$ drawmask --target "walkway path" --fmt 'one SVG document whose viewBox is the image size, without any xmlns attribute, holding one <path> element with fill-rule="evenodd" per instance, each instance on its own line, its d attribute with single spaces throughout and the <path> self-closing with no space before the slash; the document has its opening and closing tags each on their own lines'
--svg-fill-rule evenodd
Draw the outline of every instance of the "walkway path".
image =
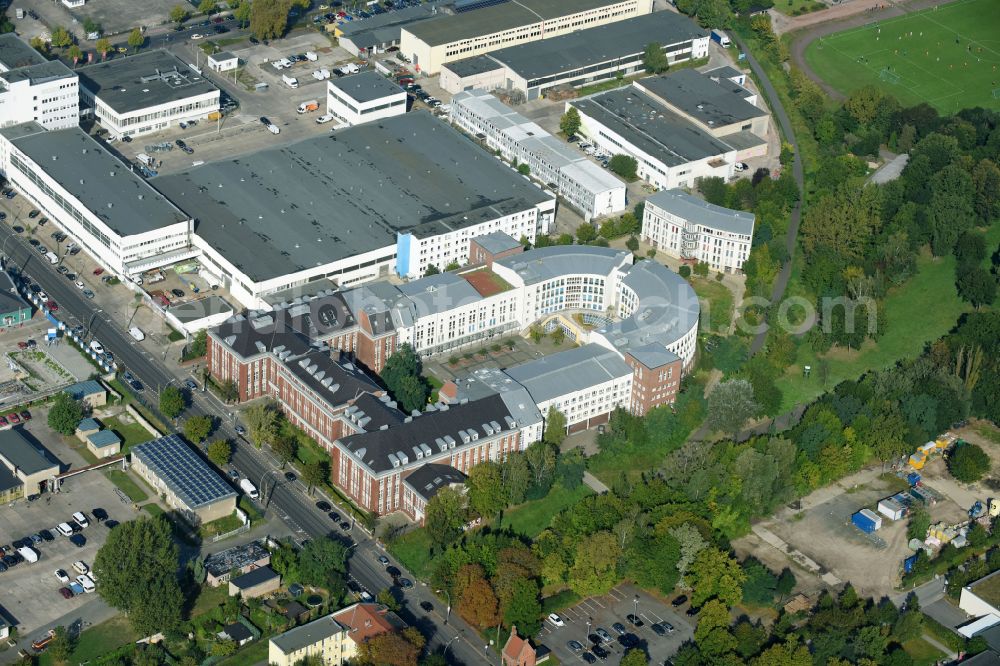
<svg viewBox="0 0 1000 666">
<path fill-rule="evenodd" d="M 599 494 L 607 493 L 610 489 L 602 482 L 594 476 L 589 471 L 585 471 L 583 477 L 583 483 Z"/>
</svg>

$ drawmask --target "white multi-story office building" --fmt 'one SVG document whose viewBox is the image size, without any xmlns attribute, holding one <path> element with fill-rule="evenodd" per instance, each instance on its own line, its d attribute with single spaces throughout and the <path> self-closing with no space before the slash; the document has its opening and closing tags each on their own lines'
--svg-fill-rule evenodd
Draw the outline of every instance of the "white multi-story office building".
<svg viewBox="0 0 1000 666">
<path fill-rule="evenodd" d="M 46 131 L 40 124 L 34 122 L 0 129 L 0 167 L 10 183 L 75 241 L 100 264 L 123 276 L 133 274 L 193 256 L 191 245 L 192 221 L 117 158 L 79 128 Z"/>
<path fill-rule="evenodd" d="M 468 133 L 481 138 L 490 150 L 499 150 L 506 159 L 528 165 L 532 176 L 556 189 L 561 197 L 588 219 L 625 210 L 626 204 L 626 188 L 625 183 L 523 116 L 512 110 L 484 89 L 459 92 L 452 100 L 450 114 L 451 121 Z"/>
<path fill-rule="evenodd" d="M 755 217 L 752 213 L 733 210 L 712 204 L 680 190 L 674 189 L 660 192 L 648 198 L 644 210 L 641 235 L 643 240 L 669 255 L 686 260 L 707 263 L 713 270 L 729 273 L 740 272 L 752 246 Z"/>
<path fill-rule="evenodd" d="M 203 119 L 220 109 L 220 91 L 211 83 L 175 56 L 165 50 L 153 50 L 133 56 L 90 65 L 80 69 L 83 99 L 102 126 L 114 137 L 134 137 L 162 130 L 180 122 Z"/>
<path fill-rule="evenodd" d="M 46 129 L 61 129 L 78 126 L 79 122 L 79 93 L 78 76 L 59 60 L 49 61 L 13 33 L 0 34 L 0 127 L 35 121 Z"/>
<path fill-rule="evenodd" d="M 444 63 L 474 56 L 519 44 L 546 39 L 590 27 L 614 22 L 649 13 L 652 8 L 652 0 L 520 0 L 478 8 L 465 8 L 461 2 L 456 4 L 456 12 L 401 27 L 400 50 L 419 71 L 432 75 L 437 73 Z"/>
<path fill-rule="evenodd" d="M 351 125 L 404 114 L 407 110 L 407 94 L 403 89 L 374 70 L 367 70 L 354 75 L 328 80 L 327 111 Z"/>
</svg>

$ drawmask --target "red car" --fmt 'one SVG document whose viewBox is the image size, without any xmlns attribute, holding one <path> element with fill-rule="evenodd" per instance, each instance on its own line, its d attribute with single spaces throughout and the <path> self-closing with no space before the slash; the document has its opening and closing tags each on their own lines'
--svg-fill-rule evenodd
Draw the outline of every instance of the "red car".
<svg viewBox="0 0 1000 666">
<path fill-rule="evenodd" d="M 15 424 L 19 423 L 21 419 L 16 412 L 12 412 L 6 417 L 11 424 Z"/>
<path fill-rule="evenodd" d="M 64 599 L 70 599 L 74 597 L 73 593 L 70 589 L 66 587 L 59 588 L 59 592 Z"/>
<path fill-rule="evenodd" d="M 6 418 L 7 417 L 0 416 L 0 426 L 8 426 L 9 424 Z"/>
<path fill-rule="evenodd" d="M 29 411 L 27 410 L 23 410 L 20 412 L 20 416 L 22 420 L 23 421 L 27 421 L 31 419 L 31 415 Z"/>
<path fill-rule="evenodd" d="M 28 346 L 27 342 L 23 341 L 19 341 L 17 344 L 19 348 L 23 350 L 28 348 Z"/>
<path fill-rule="evenodd" d="M 51 312 L 58 312 L 58 304 L 54 301 L 48 300 L 45 305 L 47 309 Z"/>
<path fill-rule="evenodd" d="M 95 276 L 99 276 L 104 273 L 104 269 L 99 267 L 93 271 L 93 275 Z"/>
</svg>

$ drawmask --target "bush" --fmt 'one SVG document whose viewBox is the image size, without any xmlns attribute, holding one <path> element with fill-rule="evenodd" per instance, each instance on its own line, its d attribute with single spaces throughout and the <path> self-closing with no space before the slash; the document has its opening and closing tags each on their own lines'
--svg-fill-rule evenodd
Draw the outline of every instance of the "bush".
<svg viewBox="0 0 1000 666">
<path fill-rule="evenodd" d="M 965 442 L 959 442 L 949 456 L 948 461 L 948 469 L 957 480 L 967 483 L 972 483 L 981 479 L 990 470 L 990 459 L 979 446 Z"/>
<path fill-rule="evenodd" d="M 678 273 L 681 277 L 686 279 L 690 278 L 691 274 L 691 269 L 689 265 L 686 264 L 679 267 Z"/>
<path fill-rule="evenodd" d="M 608 167 L 611 171 L 626 180 L 631 182 L 637 179 L 637 169 L 638 165 L 635 158 L 624 154 L 617 154 L 611 157 Z"/>
</svg>

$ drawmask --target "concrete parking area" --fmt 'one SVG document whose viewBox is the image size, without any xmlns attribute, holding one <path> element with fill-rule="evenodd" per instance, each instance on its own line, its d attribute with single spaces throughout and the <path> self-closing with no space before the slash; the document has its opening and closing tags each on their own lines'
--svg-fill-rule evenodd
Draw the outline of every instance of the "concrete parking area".
<svg viewBox="0 0 1000 666">
<path fill-rule="evenodd" d="M 661 664 L 676 652 L 683 643 L 693 637 L 693 623 L 666 604 L 636 587 L 628 584 L 624 584 L 599 597 L 591 597 L 559 613 L 565 625 L 560 628 L 547 620 L 535 641 L 545 644 L 557 657 L 562 664 L 584 663 L 583 652 L 590 651 L 591 641 L 587 635 L 598 634 L 599 628 L 611 636 L 611 641 L 603 640 L 600 646 L 609 653 L 606 659 L 611 663 L 617 663 L 626 651 L 613 624 L 619 623 L 637 639 L 636 647 L 646 652 L 651 664 Z M 663 637 L 658 635 L 651 628 L 652 623 L 669 623 L 674 630 Z M 633 626 L 626 617 L 634 612 L 644 623 L 639 627 Z M 585 650 L 575 650 L 569 646 L 570 641 L 578 641 Z"/>
<path fill-rule="evenodd" d="M 32 638 L 33 631 L 68 613 L 76 611 L 84 612 L 84 606 L 98 595 L 84 594 L 65 600 L 58 591 L 63 586 L 53 573 L 61 568 L 73 578 L 77 575 L 71 565 L 80 559 L 91 567 L 97 552 L 106 540 L 109 530 L 106 524 L 98 524 L 92 515 L 95 508 L 104 509 L 112 520 L 122 522 L 133 519 L 136 515 L 130 504 L 123 503 L 115 492 L 115 488 L 100 471 L 81 474 L 64 480 L 61 493 L 49 493 L 32 502 L 19 501 L 0 513 L 0 541 L 4 546 L 45 529 L 49 530 L 54 538 L 33 547 L 41 555 L 37 563 L 23 562 L 0 574 L 0 584 L 4 590 L 2 606 L 23 637 Z M 78 548 L 54 529 L 57 524 L 70 520 L 72 512 L 84 512 L 91 524 L 80 532 L 87 542 Z"/>
</svg>

